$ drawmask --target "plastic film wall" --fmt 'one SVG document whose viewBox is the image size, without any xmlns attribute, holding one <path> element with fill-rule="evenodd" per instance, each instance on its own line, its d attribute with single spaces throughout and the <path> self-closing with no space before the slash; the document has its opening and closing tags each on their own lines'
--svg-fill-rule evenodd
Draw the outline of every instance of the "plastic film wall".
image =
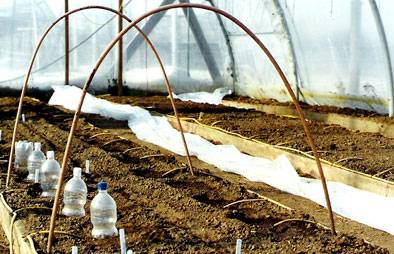
<svg viewBox="0 0 394 254">
<path fill-rule="evenodd" d="M 333 105 L 343 107 L 355 107 L 385 113 L 390 111 L 392 88 L 392 71 L 388 66 L 394 54 L 394 36 L 389 32 L 394 30 L 394 21 L 388 12 L 394 8 L 394 2 L 386 0 L 376 1 L 348 0 L 350 1 L 330 0 L 313 1 L 307 0 L 254 1 L 236 1 L 216 0 L 215 4 L 238 17 L 256 32 L 277 59 L 298 94 L 300 99 L 310 104 L 325 105 Z M 237 75 L 236 91 L 240 94 L 256 98 L 272 98 L 282 101 L 288 101 L 289 97 L 285 93 L 281 82 L 268 61 L 248 38 L 226 22 L 234 52 Z M 382 31 L 386 37 L 387 50 L 382 37 Z M 373 10 L 373 4 L 377 5 L 377 10 Z M 378 18 L 382 23 L 380 28 Z"/>
<path fill-rule="evenodd" d="M 198 91 L 202 90 L 211 91 L 218 87 L 233 85 L 229 53 L 219 21 L 215 14 L 200 10 L 170 10 L 160 15 L 156 15 L 152 18 L 140 22 L 139 26 L 152 32 L 147 32 L 150 39 L 160 54 L 171 82 L 176 92 Z M 7 34 L 0 35 L 0 66 L 1 70 L 0 87 L 20 88 L 35 46 L 38 39 L 52 22 L 64 12 L 62 1 L 26 0 L 14 0 L 7 3 L 0 3 L 0 14 L 4 23 L 10 24 L 7 30 Z M 118 18 L 112 13 L 101 10 L 87 10 L 70 15 L 70 84 L 81 85 L 104 49 L 117 33 L 118 25 Z M 150 49 L 134 29 L 128 33 L 124 40 L 124 85 L 132 89 L 148 91 L 166 91 L 163 80 L 163 76 L 156 59 Z M 42 89 L 47 89 L 54 84 L 64 84 L 64 22 L 60 22 L 48 35 L 37 58 L 30 85 Z M 93 89 L 102 90 L 116 83 L 117 71 L 117 47 L 115 47 L 107 57 L 95 77 Z M 161 5 L 162 1 L 132 0 L 124 0 L 124 13 L 133 20 L 148 11 Z M 118 9 L 118 0 L 101 0 L 77 1 L 69 0 L 69 10 L 88 5 L 100 5 Z M 165 0 L 167 4 L 177 2 Z M 196 3 L 203 3 L 203 1 L 192 1 Z M 145 24 L 151 27 L 146 29 Z M 128 25 L 125 20 L 124 26 Z"/>
<path fill-rule="evenodd" d="M 348 1 L 323 1 L 289 0 L 281 2 L 281 6 L 285 10 L 298 65 L 298 73 L 300 80 L 300 86 L 306 102 L 316 104 L 327 104 L 345 107 L 357 107 L 380 112 L 387 112 L 389 96 L 391 88 L 390 79 L 390 73 L 388 69 L 377 21 L 374 16 L 371 1 L 352 0 Z M 393 2 L 387 1 L 377 1 L 378 11 L 388 10 L 394 7 Z M 384 15 L 383 28 L 387 31 L 391 31 L 393 20 Z M 393 38 L 388 38 L 389 49 L 393 49 Z"/>
<path fill-rule="evenodd" d="M 212 0 L 208 1 L 198 0 L 191 2 L 217 6 L 232 14 L 246 24 L 266 44 L 278 61 L 301 100 L 312 104 L 362 108 L 383 113 L 392 112 L 393 76 L 390 62 L 394 57 L 394 20 L 390 14 L 394 7 L 394 2 L 390 0 L 316 0 Z M 149 37 L 158 49 L 176 92 L 211 91 L 217 87 L 225 86 L 233 89 L 237 94 L 258 98 L 272 98 L 281 101 L 290 100 L 281 81 L 268 60 L 251 39 L 230 22 L 204 10 L 178 10 L 169 11 L 140 22 L 139 26 L 148 32 Z M 0 1 L 0 23 L 4 29 L 0 36 L 0 87 L 20 87 L 37 40 L 53 20 L 64 12 L 63 1 L 35 0 Z M 117 32 L 117 16 L 100 10 L 89 10 L 74 14 L 70 17 L 70 84 L 81 85 L 101 53 Z M 129 88 L 144 91 L 165 91 L 159 66 L 151 51 L 134 29 L 124 38 L 124 82 Z M 39 54 L 31 81 L 32 86 L 46 89 L 53 84 L 64 84 L 64 22 L 61 22 L 49 35 Z M 117 71 L 117 47 L 115 47 L 99 70 L 94 82 L 93 90 L 104 90 L 116 83 Z M 174 0 L 124 0 L 124 14 L 134 19 L 148 10 L 164 4 L 179 3 Z M 69 0 L 71 9 L 92 4 L 118 8 L 118 0 Z"/>
</svg>

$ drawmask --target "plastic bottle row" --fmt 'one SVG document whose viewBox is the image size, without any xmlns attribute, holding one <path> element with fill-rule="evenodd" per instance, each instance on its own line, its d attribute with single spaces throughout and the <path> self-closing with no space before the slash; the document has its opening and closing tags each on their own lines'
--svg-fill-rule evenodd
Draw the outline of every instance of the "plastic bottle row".
<svg viewBox="0 0 394 254">
<path fill-rule="evenodd" d="M 20 170 L 28 171 L 27 181 L 34 181 L 41 184 L 42 192 L 42 196 L 49 197 L 54 197 L 58 186 L 58 182 L 60 171 L 60 164 L 56 161 L 54 151 L 47 151 L 47 158 L 41 150 L 41 143 L 35 142 L 33 150 L 33 143 L 25 141 L 20 141 L 16 143 L 15 166 Z M 93 199 L 90 206 L 91 221 L 93 225 L 92 235 L 96 238 L 104 238 L 114 236 L 118 233 L 115 226 L 117 219 L 117 210 L 115 200 L 107 193 L 108 185 L 106 182 L 103 181 L 98 184 L 98 193 Z M 64 191 L 63 205 L 62 214 L 66 216 L 73 216 L 80 217 L 85 216 L 85 206 L 87 199 L 87 186 L 81 177 L 82 169 L 77 167 L 73 169 L 73 177 L 65 184 Z"/>
</svg>

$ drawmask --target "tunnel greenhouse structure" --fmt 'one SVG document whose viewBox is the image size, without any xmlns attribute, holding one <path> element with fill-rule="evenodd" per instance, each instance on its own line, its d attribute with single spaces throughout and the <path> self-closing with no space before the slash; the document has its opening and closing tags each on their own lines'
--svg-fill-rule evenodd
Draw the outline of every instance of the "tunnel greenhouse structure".
<svg viewBox="0 0 394 254">
<path fill-rule="evenodd" d="M 394 227 L 392 221 L 394 210 L 394 59 L 394 19 L 390 14 L 394 9 L 394 2 L 389 0 L 124 0 L 12 0 L 0 2 L 0 249 L 14 253 L 138 253 L 389 253 L 394 252 Z"/>
</svg>

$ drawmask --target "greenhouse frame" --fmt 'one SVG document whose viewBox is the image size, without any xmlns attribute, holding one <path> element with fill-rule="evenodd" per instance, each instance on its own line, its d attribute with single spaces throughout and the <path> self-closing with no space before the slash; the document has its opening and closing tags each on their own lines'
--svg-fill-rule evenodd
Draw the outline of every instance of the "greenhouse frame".
<svg viewBox="0 0 394 254">
<path fill-rule="evenodd" d="M 0 251 L 14 253 L 350 253 L 394 253 L 394 228 L 391 222 L 394 206 L 394 74 L 392 62 L 394 58 L 393 18 L 389 14 L 394 2 L 387 0 L 241 0 L 87 0 L 83 1 L 13 0 L 0 3 L 0 110 Z"/>
</svg>

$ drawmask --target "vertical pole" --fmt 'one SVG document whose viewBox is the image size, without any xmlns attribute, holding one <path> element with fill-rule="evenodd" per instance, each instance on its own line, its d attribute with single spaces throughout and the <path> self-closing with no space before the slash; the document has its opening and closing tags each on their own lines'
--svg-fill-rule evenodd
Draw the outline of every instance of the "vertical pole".
<svg viewBox="0 0 394 254">
<path fill-rule="evenodd" d="M 65 85 L 69 85 L 69 18 L 67 15 L 65 18 Z M 65 12 L 66 14 L 69 10 L 69 4 L 68 0 L 65 0 Z"/>
<path fill-rule="evenodd" d="M 118 43 L 118 68 L 117 91 L 118 96 L 121 96 L 123 93 L 123 47 L 123 40 L 121 37 Z M 120 15 L 118 18 L 118 32 L 121 32 L 123 28 L 123 19 Z M 123 0 L 119 0 L 119 11 L 122 15 L 123 13 Z"/>
</svg>

